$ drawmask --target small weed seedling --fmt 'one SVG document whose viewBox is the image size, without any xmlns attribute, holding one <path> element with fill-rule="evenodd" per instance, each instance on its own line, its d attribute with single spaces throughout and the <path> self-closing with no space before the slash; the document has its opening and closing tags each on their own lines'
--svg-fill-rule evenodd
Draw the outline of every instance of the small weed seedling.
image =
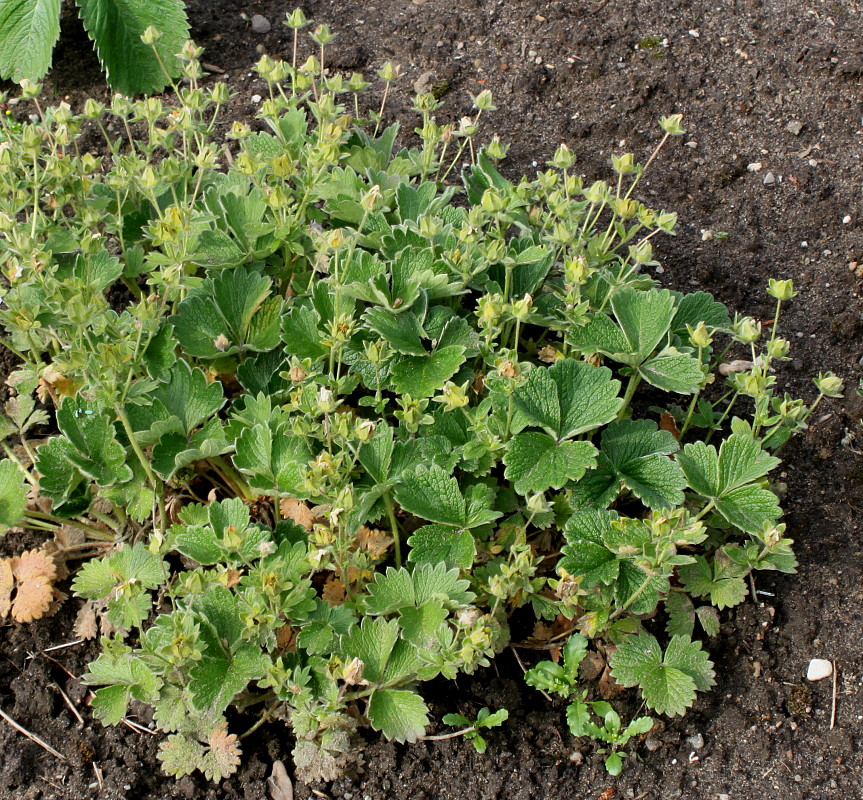
<svg viewBox="0 0 863 800">
<path fill-rule="evenodd" d="M 476 751 L 481 754 L 485 753 L 487 746 L 486 741 L 480 733 L 481 729 L 489 729 L 500 726 L 508 719 L 509 713 L 506 709 L 501 709 L 493 713 L 485 706 L 478 713 L 476 719 L 472 720 L 460 714 L 452 713 L 444 715 L 442 720 L 445 724 L 455 726 L 466 726 L 461 730 L 448 734 L 423 737 L 427 740 L 438 740 L 462 736 L 473 744 Z"/>
</svg>

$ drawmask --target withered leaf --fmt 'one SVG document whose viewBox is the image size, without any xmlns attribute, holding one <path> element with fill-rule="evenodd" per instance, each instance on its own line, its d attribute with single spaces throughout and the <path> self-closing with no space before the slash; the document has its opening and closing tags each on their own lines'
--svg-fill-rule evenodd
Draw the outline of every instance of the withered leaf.
<svg viewBox="0 0 863 800">
<path fill-rule="evenodd" d="M 283 517 L 291 520 L 307 531 L 311 531 L 314 523 L 314 516 L 310 508 L 304 503 L 294 498 L 283 498 L 279 504 L 280 511 Z"/>
<path fill-rule="evenodd" d="M 360 527 L 356 536 L 357 545 L 361 548 L 367 551 L 372 559 L 377 560 L 381 559 L 393 542 L 393 537 L 386 531 L 369 528 L 364 525 Z"/>
<path fill-rule="evenodd" d="M 17 584 L 15 598 L 12 604 L 12 618 L 19 622 L 29 622 L 44 616 L 48 611 L 54 597 L 53 581 L 56 577 L 56 566 L 54 561 L 42 551 L 32 550 L 23 553 L 12 560 L 12 570 Z"/>
<path fill-rule="evenodd" d="M 11 559 L 4 559 L 0 561 L 0 618 L 5 618 L 9 613 L 11 609 L 11 595 L 14 584 L 14 578 L 12 568 L 10 563 Z"/>
<path fill-rule="evenodd" d="M 344 602 L 346 595 L 344 582 L 332 576 L 324 586 L 322 593 L 322 599 L 329 603 L 330 606 L 340 605 Z"/>
<path fill-rule="evenodd" d="M 79 610 L 74 624 L 73 631 L 75 638 L 83 639 L 87 640 L 95 638 L 98 632 L 97 616 L 95 606 L 93 601 L 87 600 Z"/>
</svg>

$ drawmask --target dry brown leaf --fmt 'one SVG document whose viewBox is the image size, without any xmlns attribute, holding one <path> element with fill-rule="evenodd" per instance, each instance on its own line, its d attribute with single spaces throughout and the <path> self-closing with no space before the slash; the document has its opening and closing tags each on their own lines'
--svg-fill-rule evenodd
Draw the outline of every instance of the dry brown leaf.
<svg viewBox="0 0 863 800">
<path fill-rule="evenodd" d="M 597 689 L 601 698 L 605 700 L 609 700 L 613 699 L 623 692 L 623 688 L 612 678 L 610 668 L 606 666 L 599 681 Z"/>
<path fill-rule="evenodd" d="M 340 605 L 344 602 L 346 595 L 344 582 L 332 576 L 324 586 L 322 593 L 322 599 L 327 602 L 332 606 Z"/>
<path fill-rule="evenodd" d="M 307 531 L 311 531 L 314 523 L 314 516 L 310 508 L 304 503 L 294 498 L 283 498 L 279 505 L 280 511 L 283 517 L 291 520 Z"/>
<path fill-rule="evenodd" d="M 29 622 L 44 616 L 48 611 L 54 597 L 53 582 L 56 576 L 56 566 L 54 561 L 42 551 L 32 550 L 23 553 L 12 560 L 12 571 L 17 583 L 15 598 L 12 604 L 12 618 L 19 622 Z"/>
<path fill-rule="evenodd" d="M 291 625 L 285 625 L 276 629 L 276 640 L 277 646 L 280 650 L 288 652 L 296 652 L 296 638 L 297 632 Z"/>
<path fill-rule="evenodd" d="M 88 600 L 82 605 L 77 614 L 73 629 L 73 634 L 75 638 L 88 640 L 96 638 L 98 631 L 96 608 L 93 602 Z"/>
<path fill-rule="evenodd" d="M 229 568 L 226 571 L 226 587 L 231 588 L 239 583 L 244 573 L 240 570 L 236 570 Z"/>
<path fill-rule="evenodd" d="M 664 430 L 670 432 L 677 439 L 679 439 L 680 433 L 676 424 L 674 417 L 666 412 L 661 413 L 659 426 L 660 430 Z"/>
<path fill-rule="evenodd" d="M 376 529 L 369 528 L 364 525 L 360 527 L 356 537 L 357 545 L 361 548 L 367 551 L 372 559 L 377 560 L 381 559 L 393 542 L 393 538 L 389 532 Z"/>
<path fill-rule="evenodd" d="M 533 632 L 531 638 L 531 640 L 541 643 L 546 642 L 552 637 L 552 628 L 541 621 L 537 621 L 534 626 Z"/>
<path fill-rule="evenodd" d="M 11 595 L 14 584 L 14 577 L 10 561 L 12 559 L 4 559 L 0 561 L 0 618 L 5 618 L 9 613 L 11 609 Z"/>
</svg>

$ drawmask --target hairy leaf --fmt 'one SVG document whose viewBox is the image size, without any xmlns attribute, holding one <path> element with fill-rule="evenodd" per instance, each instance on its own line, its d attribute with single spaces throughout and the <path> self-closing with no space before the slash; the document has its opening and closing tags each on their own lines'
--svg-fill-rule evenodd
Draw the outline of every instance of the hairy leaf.
<svg viewBox="0 0 863 800">
<path fill-rule="evenodd" d="M 60 20 L 61 0 L 5 0 L 0 6 L 0 77 L 17 83 L 26 78 L 35 81 L 40 80 L 50 68 L 52 51 L 60 33 Z"/>
</svg>

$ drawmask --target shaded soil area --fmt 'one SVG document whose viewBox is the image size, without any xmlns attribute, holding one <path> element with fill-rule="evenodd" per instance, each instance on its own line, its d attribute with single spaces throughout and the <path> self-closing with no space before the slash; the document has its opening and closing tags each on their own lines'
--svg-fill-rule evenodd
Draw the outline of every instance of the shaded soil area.
<svg viewBox="0 0 863 800">
<path fill-rule="evenodd" d="M 683 111 L 688 134 L 670 145 L 639 186 L 644 201 L 680 214 L 679 235 L 655 242 L 665 286 L 706 289 L 732 308 L 768 321 L 773 310 L 763 290 L 769 277 L 793 278 L 801 295 L 789 305 L 782 327 L 795 349 L 778 378 L 791 394 L 813 399 L 812 376 L 832 369 L 848 381 L 847 399 L 822 404 L 809 430 L 786 449 L 780 477 L 787 485 L 785 520 L 801 561 L 798 576 L 758 576 L 759 601 L 723 614 L 722 634 L 711 646 L 719 683 L 684 720 L 671 720 L 641 743 L 618 779 L 609 779 L 593 749 L 569 736 L 562 711 L 525 686 L 510 650 L 476 678 L 434 683 L 425 692 L 436 713 L 507 707 L 510 721 L 489 735 L 484 757 L 461 739 L 400 746 L 370 736 L 363 774 L 325 786 L 296 786 L 297 798 L 456 800 L 602 798 L 721 800 L 782 796 L 814 800 L 863 797 L 863 545 L 858 514 L 863 510 L 862 403 L 856 392 L 863 346 L 863 318 L 857 262 L 863 264 L 861 76 L 863 72 L 860 6 L 851 1 L 727 0 L 721 3 L 669 0 L 661 7 L 645 0 L 460 0 L 306 0 L 300 4 L 313 21 L 327 23 L 338 35 L 327 55 L 331 68 L 373 75 L 386 59 L 402 66 L 401 89 L 391 94 L 387 112 L 410 132 L 417 123 L 410 109 L 413 82 L 421 78 L 447 90 L 438 117 L 455 120 L 470 111 L 470 93 L 491 88 L 499 110 L 488 115 L 484 131 L 512 144 L 506 168 L 511 176 L 543 166 L 561 141 L 572 146 L 588 179 L 610 177 L 609 154 L 631 149 L 643 161 L 658 140 L 658 116 Z M 197 777 L 175 781 L 160 774 L 156 754 L 159 738 L 126 728 L 107 729 L 91 719 L 78 676 L 97 649 L 92 644 L 47 650 L 70 640 L 77 601 L 68 601 L 55 619 L 0 629 L 0 708 L 67 756 L 65 765 L 0 721 L 0 799 L 77 798 L 263 798 L 273 759 L 289 759 L 290 733 L 278 724 L 266 727 L 244 742 L 245 759 L 239 773 L 215 788 Z M 255 114 L 253 95 L 265 93 L 250 71 L 260 52 L 286 56 L 292 33 L 282 25 L 284 3 L 195 0 L 189 5 L 194 37 L 238 93 L 223 124 Z M 94 57 L 69 19 L 47 88 L 60 97 L 106 94 Z M 831 680 L 808 684 L 804 676 L 810 657 L 831 658 L 838 666 L 833 724 Z M 14 553 L 37 542 L 30 534 L 8 536 L 2 549 Z M 259 13 L 273 23 L 270 33 L 255 34 L 247 19 Z M 58 690 L 63 690 L 84 721 L 78 721 Z"/>
</svg>

